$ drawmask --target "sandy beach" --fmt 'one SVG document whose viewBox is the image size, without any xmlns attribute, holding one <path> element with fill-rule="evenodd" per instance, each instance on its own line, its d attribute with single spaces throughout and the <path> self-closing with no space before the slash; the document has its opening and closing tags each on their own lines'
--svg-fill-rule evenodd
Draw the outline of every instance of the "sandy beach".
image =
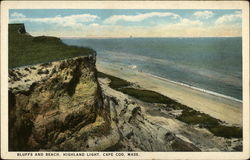
<svg viewBox="0 0 250 160">
<path fill-rule="evenodd" d="M 152 90 L 162 94 L 171 98 L 194 109 L 202 112 L 208 114 L 213 117 L 224 121 L 229 124 L 238 126 L 242 126 L 242 102 L 237 101 L 223 97 L 211 94 L 185 86 L 174 83 L 170 81 L 161 79 L 150 75 L 127 68 L 122 68 L 119 66 L 108 64 L 110 65 L 102 64 L 97 63 L 97 67 L 98 71 L 118 77 L 126 80 L 136 84 L 145 89 Z"/>
</svg>

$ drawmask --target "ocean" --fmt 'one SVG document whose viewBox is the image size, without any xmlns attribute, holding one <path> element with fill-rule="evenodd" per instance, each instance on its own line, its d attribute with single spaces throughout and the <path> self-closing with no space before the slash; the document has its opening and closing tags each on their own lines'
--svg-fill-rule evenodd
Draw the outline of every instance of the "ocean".
<svg viewBox="0 0 250 160">
<path fill-rule="evenodd" d="M 130 68 L 137 71 L 146 73 L 165 79 L 210 93 L 242 101 L 242 37 L 237 37 L 227 38 L 221 37 L 219 38 L 111 38 L 103 39 L 71 38 L 73 39 L 66 38 L 62 39 L 63 42 L 69 45 L 88 47 L 92 48 L 97 51 L 97 63 L 110 64 L 114 64 L 119 65 L 121 70 L 125 67 Z"/>
</svg>

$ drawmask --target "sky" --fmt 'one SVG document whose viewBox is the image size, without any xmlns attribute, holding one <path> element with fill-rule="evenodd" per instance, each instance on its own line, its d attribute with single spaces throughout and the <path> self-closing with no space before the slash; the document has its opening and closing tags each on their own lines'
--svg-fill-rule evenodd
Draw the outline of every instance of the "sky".
<svg viewBox="0 0 250 160">
<path fill-rule="evenodd" d="M 44 35 L 48 36 L 65 37 L 131 37 L 129 36 L 138 37 L 242 37 L 242 15 L 241 10 L 211 10 L 207 9 L 203 10 L 183 9 L 105 9 L 11 9 L 9 12 L 9 23 L 24 23 L 27 32 L 34 36 L 39 36 Z"/>
</svg>

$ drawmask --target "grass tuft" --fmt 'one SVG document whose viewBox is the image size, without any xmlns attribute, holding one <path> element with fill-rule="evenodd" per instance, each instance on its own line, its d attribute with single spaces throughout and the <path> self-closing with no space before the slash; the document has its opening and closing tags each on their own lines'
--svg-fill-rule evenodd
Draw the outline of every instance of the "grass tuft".
<svg viewBox="0 0 250 160">
<path fill-rule="evenodd" d="M 156 92 L 149 90 L 144 90 L 133 88 L 120 88 L 119 91 L 120 91 L 131 96 L 136 98 L 145 102 L 152 103 L 170 103 L 174 100 L 169 99 L 169 98 L 162 95 Z"/>
<path fill-rule="evenodd" d="M 207 129 L 211 132 L 216 136 L 228 138 L 242 138 L 242 128 L 237 127 L 233 126 L 217 125 L 219 126 L 210 127 Z"/>
<path fill-rule="evenodd" d="M 111 80 L 109 81 L 111 81 L 109 85 L 110 85 L 110 87 L 117 90 L 117 89 L 130 86 L 132 84 L 124 80 L 110 75 L 100 72 L 98 72 L 98 77 L 101 78 L 107 78 Z"/>
</svg>

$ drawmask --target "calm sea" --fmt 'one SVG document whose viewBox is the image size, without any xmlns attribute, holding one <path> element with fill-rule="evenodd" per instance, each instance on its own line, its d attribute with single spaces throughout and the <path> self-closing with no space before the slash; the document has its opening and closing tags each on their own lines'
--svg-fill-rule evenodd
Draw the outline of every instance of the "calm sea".
<svg viewBox="0 0 250 160">
<path fill-rule="evenodd" d="M 97 52 L 97 63 L 110 63 L 119 65 L 122 67 L 127 67 L 138 71 L 147 73 L 191 86 L 205 90 L 214 92 L 242 100 L 242 40 L 239 36 L 235 38 L 130 38 L 108 39 L 62 39 L 64 43 L 71 45 L 89 47 L 95 49 Z"/>
</svg>

